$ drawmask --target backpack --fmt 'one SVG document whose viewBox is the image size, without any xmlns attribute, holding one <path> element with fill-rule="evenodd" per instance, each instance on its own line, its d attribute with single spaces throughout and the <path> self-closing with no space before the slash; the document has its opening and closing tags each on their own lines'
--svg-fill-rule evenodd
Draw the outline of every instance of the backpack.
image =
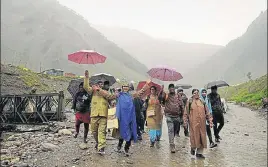
<svg viewBox="0 0 268 167">
<path fill-rule="evenodd" d="M 189 103 L 188 116 L 190 113 L 192 101 L 192 98 L 189 99 Z M 200 99 L 202 102 L 204 106 L 205 112 L 207 112 L 206 106 L 206 102 Z"/>
<path fill-rule="evenodd" d="M 90 104 L 92 99 L 92 95 L 88 94 L 87 96 L 87 100 L 82 100 L 84 101 L 77 100 L 76 105 L 76 110 L 77 110 L 83 113 L 89 111 L 90 107 Z"/>
</svg>

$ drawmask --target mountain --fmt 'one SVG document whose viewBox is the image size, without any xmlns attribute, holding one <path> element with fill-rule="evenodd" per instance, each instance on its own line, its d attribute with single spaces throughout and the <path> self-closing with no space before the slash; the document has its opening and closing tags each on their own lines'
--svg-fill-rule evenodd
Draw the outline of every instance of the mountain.
<svg viewBox="0 0 268 167">
<path fill-rule="evenodd" d="M 247 74 L 250 72 L 253 79 L 257 78 L 266 74 L 267 74 L 267 10 L 261 13 L 249 26 L 247 30 L 243 35 L 227 44 L 226 47 L 212 56 L 208 60 L 192 71 L 186 74 L 184 79 L 189 82 L 194 83 L 201 86 L 210 81 L 217 79 L 221 79 L 225 80 L 231 84 L 235 84 L 244 82 L 248 80 Z"/>
<path fill-rule="evenodd" d="M 153 67 L 157 65 L 167 65 L 176 69 L 183 74 L 188 71 L 192 68 L 203 62 L 210 56 L 217 52 L 220 49 L 224 47 L 216 45 L 201 44 L 195 43 L 186 43 L 173 40 L 165 39 L 160 39 L 154 38 L 146 34 L 136 30 L 126 28 L 118 27 L 111 27 L 99 25 L 91 25 L 94 27 L 106 36 L 110 40 L 114 42 L 119 46 L 135 57 L 149 68 Z"/>
<path fill-rule="evenodd" d="M 25 0 L 21 1 L 17 0 L 1 0 L 1 49 L 2 63 L 8 63 L 16 65 L 25 65 L 26 67 L 39 72 L 41 66 L 42 70 L 52 68 L 58 68 L 62 69 L 66 72 L 72 72 L 81 75 L 85 69 L 89 69 L 91 73 L 100 72 L 110 73 L 120 78 L 123 77 L 130 80 L 138 80 L 146 78 L 147 67 L 142 64 L 121 48 L 109 40 L 94 28 L 80 15 L 68 8 L 61 5 L 55 0 Z M 82 49 L 92 49 L 99 52 L 107 57 L 106 64 L 88 65 L 80 65 L 68 61 L 67 55 Z"/>
</svg>

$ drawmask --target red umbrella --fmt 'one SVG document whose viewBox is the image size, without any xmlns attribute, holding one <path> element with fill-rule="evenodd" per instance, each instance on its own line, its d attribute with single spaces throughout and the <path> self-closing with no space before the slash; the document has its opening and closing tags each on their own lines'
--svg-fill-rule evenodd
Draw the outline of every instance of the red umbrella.
<svg viewBox="0 0 268 167">
<path fill-rule="evenodd" d="M 158 92 L 162 89 L 162 85 L 161 87 L 160 85 L 153 82 L 152 81 L 149 85 L 151 88 L 151 86 L 155 86 L 156 87 L 156 91 Z M 143 87 L 146 83 L 146 81 L 141 81 L 138 83 L 137 90 L 137 91 L 142 89 Z M 150 89 L 148 89 L 143 95 L 142 97 L 145 97 L 149 95 L 150 93 Z"/>
<path fill-rule="evenodd" d="M 153 68 L 148 71 L 147 73 L 153 78 L 154 78 L 164 81 L 177 81 L 183 78 L 181 74 L 174 69 L 169 68 L 165 67 L 156 67 L 158 68 Z"/>
<path fill-rule="evenodd" d="M 104 63 L 106 59 L 106 57 L 95 51 L 91 50 L 82 50 L 78 51 L 69 55 L 68 56 L 68 60 L 69 60 L 76 63 L 81 64 L 93 64 Z"/>
</svg>

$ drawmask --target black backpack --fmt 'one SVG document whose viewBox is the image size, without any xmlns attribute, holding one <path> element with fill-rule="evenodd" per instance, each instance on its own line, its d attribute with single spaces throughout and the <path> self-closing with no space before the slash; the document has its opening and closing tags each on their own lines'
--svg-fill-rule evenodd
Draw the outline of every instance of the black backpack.
<svg viewBox="0 0 268 167">
<path fill-rule="evenodd" d="M 90 106 L 92 98 L 92 95 L 87 94 L 87 98 L 88 96 L 87 100 L 79 101 L 78 99 L 76 103 L 76 108 L 75 109 L 80 112 L 84 113 L 85 112 L 90 111 Z"/>
</svg>

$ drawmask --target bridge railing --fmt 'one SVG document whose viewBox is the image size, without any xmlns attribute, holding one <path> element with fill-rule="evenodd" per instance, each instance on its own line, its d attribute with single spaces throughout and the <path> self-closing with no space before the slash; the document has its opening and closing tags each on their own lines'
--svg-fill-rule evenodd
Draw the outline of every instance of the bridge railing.
<svg viewBox="0 0 268 167">
<path fill-rule="evenodd" d="M 61 92 L 57 93 L 35 94 L 10 95 L 0 95 L 0 122 L 3 123 L 26 123 L 24 124 L 31 123 L 47 123 L 50 121 L 62 121 L 64 118 L 65 103 L 64 98 L 64 94 L 62 90 Z"/>
</svg>

